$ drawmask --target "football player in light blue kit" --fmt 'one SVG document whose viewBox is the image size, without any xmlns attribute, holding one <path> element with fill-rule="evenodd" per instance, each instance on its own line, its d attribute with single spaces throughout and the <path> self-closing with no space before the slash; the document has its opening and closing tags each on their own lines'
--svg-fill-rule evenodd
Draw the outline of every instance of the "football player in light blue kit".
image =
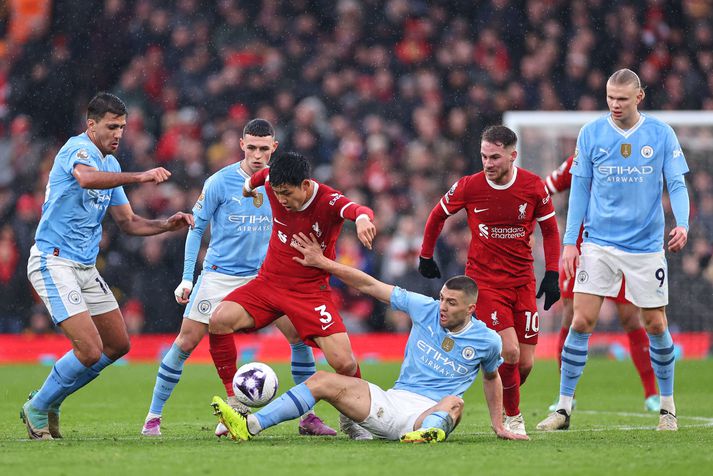
<svg viewBox="0 0 713 476">
<path fill-rule="evenodd" d="M 584 126 L 580 132 L 571 171 L 573 176 L 562 260 L 568 279 L 577 278 L 574 290 L 574 318 L 562 352 L 560 398 L 556 410 L 536 427 L 542 430 L 568 429 L 575 388 L 586 362 L 589 338 L 595 326 L 603 298 L 616 296 L 625 275 L 625 297 L 640 308 L 649 340 L 651 361 L 659 386 L 661 406 L 657 430 L 677 430 L 676 410 L 673 397 L 674 371 L 674 346 L 667 324 L 665 307 L 668 303 L 668 271 L 663 246 L 664 239 L 663 186 L 665 179 L 676 224 L 669 234 L 668 248 L 672 253 L 681 250 L 686 245 L 689 215 L 689 200 L 684 178 L 689 169 L 673 129 L 659 120 L 639 112 L 638 105 L 645 96 L 638 77 L 632 70 L 623 69 L 614 73 L 607 82 L 607 102 L 611 113 Z M 575 244 L 581 224 L 584 224 L 582 255 L 578 255 Z"/>
<path fill-rule="evenodd" d="M 256 413 L 245 417 L 235 411 L 218 397 L 213 398 L 214 408 L 235 439 L 248 440 L 266 428 L 296 417 L 320 400 L 326 400 L 342 413 L 379 438 L 407 442 L 442 442 L 459 422 L 464 406 L 462 396 L 474 381 L 482 367 L 484 378 L 484 390 L 493 429 L 498 437 L 508 439 L 529 439 L 524 435 L 517 435 L 505 430 L 502 421 L 502 385 L 497 369 L 502 362 L 501 353 L 502 343 L 499 335 L 473 316 L 477 295 L 477 285 L 468 276 L 457 276 L 448 280 L 441 290 L 440 301 L 381 282 L 359 270 L 336 262 L 324 256 L 317 240 L 300 233 L 293 236 L 292 246 L 300 251 L 304 257 L 294 259 L 304 265 L 320 268 L 360 291 L 391 305 L 393 309 L 405 312 L 411 317 L 413 324 L 408 340 L 400 374 L 393 388 L 386 391 L 362 379 L 320 371 L 303 383 L 294 387 Z"/>
<path fill-rule="evenodd" d="M 266 200 L 264 188 L 260 188 L 256 198 L 245 198 L 242 194 L 244 183 L 252 174 L 266 167 L 278 144 L 273 126 L 266 120 L 257 118 L 250 121 L 244 127 L 240 145 L 245 155 L 243 160 L 225 167 L 208 178 L 193 210 L 195 227 L 189 231 L 186 240 L 182 281 L 174 291 L 178 304 L 187 304 L 179 334 L 160 364 L 149 410 L 141 432 L 146 436 L 159 436 L 163 409 L 179 380 L 186 360 L 206 334 L 211 313 L 228 293 L 250 281 L 255 277 L 264 259 L 272 229 L 272 211 Z M 292 351 L 292 374 L 296 383 L 301 383 L 317 370 L 312 350 L 301 341 L 297 332 L 287 317 L 283 316 L 275 324 L 289 341 Z M 210 340 L 210 352 L 228 395 L 228 404 L 244 413 L 250 411 L 233 396 L 232 379 L 236 371 L 236 350 L 232 339 L 227 346 Z M 307 412 L 300 421 L 299 434 L 336 436 L 336 432 L 312 412 Z M 202 271 L 193 289 L 193 276 L 203 234 L 210 224 L 211 236 Z M 217 437 L 227 434 L 227 430 L 220 424 L 216 430 Z"/>
<path fill-rule="evenodd" d="M 47 439 L 60 438 L 59 423 L 59 408 L 65 398 L 98 376 L 103 369 L 128 352 L 130 345 L 127 330 L 117 303 L 109 287 L 98 273 L 95 264 L 102 232 L 101 222 L 108 210 L 122 231 L 132 235 L 152 235 L 193 226 L 193 216 L 180 211 L 167 219 L 148 220 L 134 214 L 122 186 L 127 184 L 152 182 L 158 184 L 168 179 L 171 174 L 161 167 L 142 172 L 122 172 L 115 155 L 126 124 L 127 106 L 117 97 L 108 93 L 98 93 L 87 105 L 87 131 L 68 140 L 58 153 L 50 173 L 40 220 L 28 264 L 28 278 L 50 312 L 52 318 L 71 342 L 73 348 L 56 362 L 42 387 L 24 404 L 21 414 L 31 439 Z"/>
</svg>

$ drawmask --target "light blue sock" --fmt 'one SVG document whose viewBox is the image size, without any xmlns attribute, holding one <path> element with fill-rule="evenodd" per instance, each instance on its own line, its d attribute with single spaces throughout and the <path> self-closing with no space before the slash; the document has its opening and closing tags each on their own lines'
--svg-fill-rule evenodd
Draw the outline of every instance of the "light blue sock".
<svg viewBox="0 0 713 476">
<path fill-rule="evenodd" d="M 305 381 L 316 372 L 316 365 L 312 349 L 302 342 L 295 344 L 290 344 L 291 350 L 291 372 L 295 385 L 299 385 Z"/>
<path fill-rule="evenodd" d="M 69 351 L 55 363 L 49 375 L 41 388 L 32 400 L 32 406 L 41 411 L 47 411 L 53 402 L 57 400 L 63 393 L 73 386 L 82 375 L 90 371 L 90 369 L 81 363 L 77 358 L 73 351 Z"/>
<path fill-rule="evenodd" d="M 560 395 L 570 396 L 574 395 L 576 386 L 586 363 L 588 351 L 588 343 L 591 333 L 579 333 L 570 327 L 568 335 L 565 341 L 561 356 L 561 372 Z"/>
<path fill-rule="evenodd" d="M 446 411 L 440 410 L 441 411 L 436 411 L 426 416 L 424 419 L 420 429 L 437 428 L 443 429 L 448 436 L 452 430 L 454 426 L 454 422 L 451 416 Z"/>
<path fill-rule="evenodd" d="M 254 414 L 260 425 L 261 429 L 265 429 L 287 420 L 298 418 L 313 407 L 316 403 L 316 401 L 306 384 L 301 383 L 285 393 Z"/>
<path fill-rule="evenodd" d="M 661 397 L 673 396 L 675 359 L 674 352 L 674 344 L 670 333 L 667 328 L 663 333 L 658 335 L 648 334 L 650 345 L 650 357 L 653 369 L 656 375 Z"/>
<path fill-rule="evenodd" d="M 184 352 L 174 343 L 162 360 L 158 370 L 150 408 L 150 413 L 161 415 L 166 402 L 180 379 L 185 361 L 190 355 L 190 353 Z"/>
<path fill-rule="evenodd" d="M 102 353 L 99 360 L 89 368 L 87 372 L 79 376 L 73 385 L 65 390 L 55 401 L 51 403 L 50 408 L 55 411 L 58 411 L 61 404 L 67 397 L 83 387 L 96 378 L 102 370 L 114 362 L 109 357 Z"/>
</svg>

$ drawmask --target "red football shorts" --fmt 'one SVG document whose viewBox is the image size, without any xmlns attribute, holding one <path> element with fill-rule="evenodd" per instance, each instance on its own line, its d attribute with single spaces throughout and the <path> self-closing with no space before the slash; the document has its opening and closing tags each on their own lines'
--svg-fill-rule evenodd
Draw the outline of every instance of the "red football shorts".
<svg viewBox="0 0 713 476">
<path fill-rule="evenodd" d="M 259 275 L 255 279 L 229 293 L 223 300 L 239 303 L 251 315 L 255 322 L 254 329 L 260 329 L 270 324 L 283 315 L 287 315 L 297 330 L 303 342 L 312 346 L 317 346 L 312 338 L 347 332 L 342 319 L 332 299 L 330 288 L 321 291 L 303 290 L 295 290 L 275 287 L 266 279 Z"/>
<path fill-rule="evenodd" d="M 562 299 L 573 299 L 574 295 L 573 289 L 575 283 L 575 279 L 567 279 L 563 269 L 560 269 L 559 278 L 559 285 Z M 617 303 L 624 304 L 630 303 L 625 297 L 625 278 L 622 278 L 622 284 L 619 293 L 615 298 L 605 297 Z"/>
<path fill-rule="evenodd" d="M 480 286 L 476 306 L 476 316 L 490 328 L 498 332 L 508 328 L 514 328 L 520 343 L 533 345 L 537 344 L 539 332 L 539 317 L 535 295 L 535 280 L 524 285 L 513 288 L 503 288 L 499 289 Z"/>
</svg>

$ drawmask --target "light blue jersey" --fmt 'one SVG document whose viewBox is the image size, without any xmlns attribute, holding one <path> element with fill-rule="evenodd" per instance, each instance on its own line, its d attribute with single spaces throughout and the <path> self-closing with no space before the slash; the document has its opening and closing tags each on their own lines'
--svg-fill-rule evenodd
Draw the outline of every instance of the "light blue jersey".
<svg viewBox="0 0 713 476">
<path fill-rule="evenodd" d="M 200 239 L 206 227 L 210 222 L 211 236 L 209 247 L 203 265 L 204 271 L 217 272 L 233 276 L 255 276 L 264 259 L 272 230 L 272 214 L 269 202 L 265 198 L 264 187 L 257 188 L 258 198 L 246 198 L 242 196 L 243 185 L 249 177 L 240 167 L 240 162 L 223 168 L 208 178 L 193 210 L 195 221 L 195 228 L 189 231 L 185 254 L 183 279 L 192 280 Z"/>
<path fill-rule="evenodd" d="M 411 317 L 413 325 L 407 342 L 404 359 L 399 376 L 393 388 L 409 391 L 438 401 L 449 395 L 462 396 L 476 378 L 481 365 L 488 372 L 495 372 L 504 360 L 500 357 L 502 345 L 500 336 L 480 321 L 473 317 L 463 330 L 453 334 L 439 325 L 440 303 L 433 298 L 394 287 L 391 297 L 391 308 L 405 312 Z"/>
<path fill-rule="evenodd" d="M 80 164 L 93 167 L 102 172 L 122 172 L 119 163 L 113 155 L 104 156 L 84 132 L 68 140 L 58 153 L 50 172 L 40 221 L 35 236 L 36 245 L 41 252 L 58 256 L 86 265 L 94 265 L 99 251 L 99 244 L 102 233 L 101 223 L 109 206 L 127 205 L 128 200 L 122 186 L 111 189 L 82 189 L 72 173 L 75 165 Z"/>
<path fill-rule="evenodd" d="M 683 152 L 674 131 L 670 126 L 655 118 L 641 114 L 640 121 L 630 129 L 625 131 L 618 127 L 608 115 L 586 124 L 580 131 L 571 172 L 574 176 L 592 182 L 585 213 L 583 241 L 603 246 L 613 246 L 626 252 L 639 253 L 659 252 L 663 249 L 664 229 L 664 216 L 662 202 L 662 192 L 665 177 L 671 192 L 671 183 L 681 180 L 682 175 L 689 171 Z M 581 223 L 570 221 L 569 216 L 564 240 L 565 244 L 575 244 Z M 687 228 L 687 209 L 681 220 Z M 572 198 L 576 192 L 573 185 Z"/>
</svg>

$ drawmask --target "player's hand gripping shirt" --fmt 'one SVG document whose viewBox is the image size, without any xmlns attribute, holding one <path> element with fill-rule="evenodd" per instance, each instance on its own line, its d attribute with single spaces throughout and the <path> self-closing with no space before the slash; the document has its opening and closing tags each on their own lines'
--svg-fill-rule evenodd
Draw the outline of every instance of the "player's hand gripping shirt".
<svg viewBox="0 0 713 476">
<path fill-rule="evenodd" d="M 260 270 L 260 274 L 269 279 L 275 286 L 291 288 L 298 286 L 311 286 L 322 290 L 328 288 L 329 274 L 317 268 L 303 266 L 291 258 L 303 256 L 299 251 L 291 247 L 292 236 L 301 232 L 308 236 L 312 234 L 317 238 L 326 257 L 334 260 L 336 255 L 335 245 L 345 219 L 355 220 L 359 213 L 366 213 L 369 219 L 373 219 L 373 212 L 366 207 L 358 205 L 337 191 L 326 185 L 313 181 L 314 193 L 299 211 L 288 211 L 276 198 L 269 181 L 269 169 L 263 169 L 252 176 L 249 182 L 250 189 L 264 185 L 273 212 L 273 227 L 265 260 Z"/>
<path fill-rule="evenodd" d="M 465 274 L 474 278 L 477 282 L 494 288 L 517 287 L 534 279 L 533 259 L 530 238 L 535 224 L 553 217 L 555 213 L 550 196 L 543 181 L 536 175 L 526 170 L 515 167 L 512 180 L 508 184 L 498 185 L 487 180 L 483 172 L 461 178 L 440 200 L 440 205 L 447 215 L 452 215 L 464 208 L 472 235 Z"/>
<path fill-rule="evenodd" d="M 440 326 L 440 303 L 433 298 L 394 287 L 391 297 L 391 307 L 395 310 L 406 312 L 410 317 L 413 323 L 406 346 L 404 359 L 399 376 L 393 388 L 411 391 L 437 401 L 449 395 L 456 395 L 461 397 L 477 377 L 481 364 L 486 372 L 495 372 L 503 361 L 501 354 L 502 342 L 500 336 L 474 317 L 460 332 L 453 333 Z"/>
<path fill-rule="evenodd" d="M 102 231 L 101 223 L 109 207 L 127 204 L 128 200 L 122 186 L 109 189 L 82 189 L 72 173 L 76 164 L 81 164 L 95 168 L 102 172 L 122 172 L 119 163 L 113 155 L 104 156 L 84 132 L 68 140 L 58 153 L 50 172 L 43 205 L 41 218 L 35 236 L 36 245 L 41 252 L 56 255 L 86 265 L 94 264 L 98 254 Z"/>
<path fill-rule="evenodd" d="M 604 246 L 614 246 L 624 251 L 641 253 L 662 251 L 663 247 L 664 216 L 662 202 L 664 178 L 668 179 L 685 174 L 689 170 L 684 156 L 673 129 L 658 119 L 642 114 L 635 127 L 625 131 L 618 127 L 608 115 L 586 124 L 580 132 L 571 173 L 576 176 L 591 179 L 591 190 L 584 220 L 584 242 L 591 242 Z M 581 223 L 567 223 L 565 243 L 577 234 Z"/>
<path fill-rule="evenodd" d="M 206 182 L 202 192 L 193 208 L 196 225 L 194 231 L 202 236 L 205 227 L 210 222 L 211 238 L 203 266 L 203 270 L 214 271 L 233 276 L 252 276 L 256 275 L 264 259 L 272 229 L 272 213 L 270 205 L 265 199 L 266 190 L 260 186 L 256 191 L 257 197 L 242 197 L 243 185 L 249 177 L 237 163 L 226 166 L 211 176 Z M 195 259 L 186 266 L 192 279 Z"/>
</svg>

